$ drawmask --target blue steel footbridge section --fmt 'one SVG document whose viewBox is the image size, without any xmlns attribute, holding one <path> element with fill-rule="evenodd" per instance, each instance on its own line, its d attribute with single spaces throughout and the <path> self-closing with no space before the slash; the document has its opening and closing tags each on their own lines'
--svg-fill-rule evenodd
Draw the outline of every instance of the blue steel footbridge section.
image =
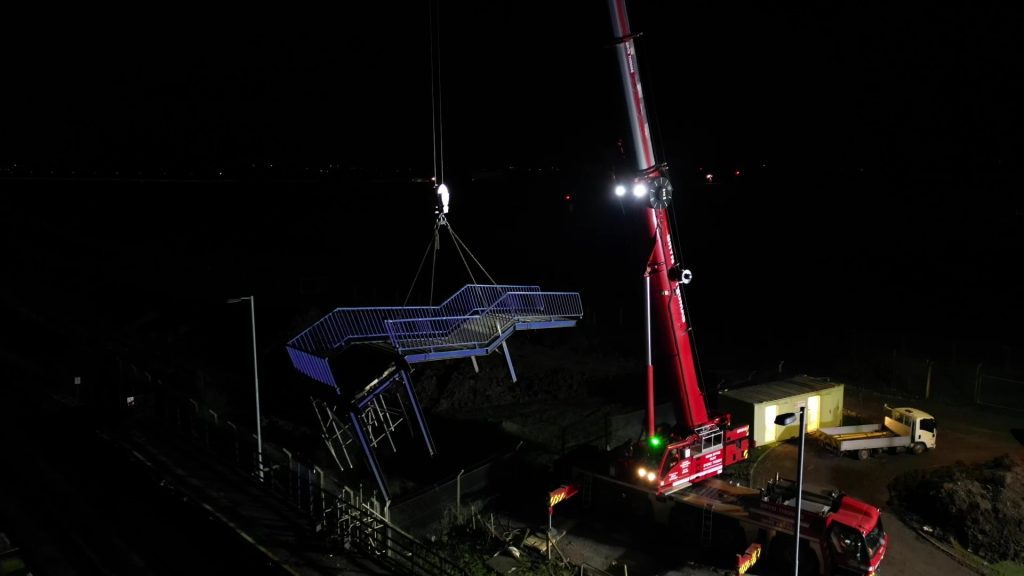
<svg viewBox="0 0 1024 576">
<path fill-rule="evenodd" d="M 543 292 L 536 286 L 471 284 L 463 287 L 439 306 L 355 308 L 337 308 L 291 340 L 286 347 L 292 362 L 298 371 L 341 392 L 330 364 L 330 357 L 353 343 L 368 342 L 388 343 L 409 363 L 486 355 L 492 352 L 516 331 L 574 326 L 583 314 L 580 294 L 575 292 Z"/>
<path fill-rule="evenodd" d="M 410 409 L 430 454 L 434 455 L 434 446 L 408 371 L 408 364 L 437 360 L 481 356 L 491 353 L 517 331 L 574 326 L 583 314 L 580 295 L 573 292 L 543 292 L 536 286 L 472 284 L 464 287 L 439 306 L 360 308 L 337 308 L 288 342 L 287 351 L 297 371 L 333 388 L 332 400 L 314 398 L 313 402 L 328 449 L 343 472 L 354 465 L 347 446 L 356 441 L 385 501 L 390 500 L 390 492 L 374 450 L 383 443 L 395 448 L 391 435 L 399 424 L 407 420 Z M 505 348 L 513 381 L 515 376 L 511 361 Z"/>
</svg>

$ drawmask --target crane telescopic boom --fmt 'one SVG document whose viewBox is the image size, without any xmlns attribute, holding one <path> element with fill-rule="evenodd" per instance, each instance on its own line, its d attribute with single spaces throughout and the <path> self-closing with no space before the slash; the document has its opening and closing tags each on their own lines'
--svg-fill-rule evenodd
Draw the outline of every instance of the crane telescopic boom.
<svg viewBox="0 0 1024 576">
<path fill-rule="evenodd" d="M 656 483 L 660 493 L 675 491 L 702 479 L 717 475 L 724 466 L 747 458 L 748 426 L 732 428 L 728 414 L 710 417 L 698 380 L 692 343 L 680 285 L 689 282 L 691 272 L 682 268 L 673 247 L 668 212 L 672 197 L 672 186 L 668 178 L 666 166 L 656 161 L 641 85 L 633 34 L 630 28 L 624 0 L 609 0 L 612 22 L 638 172 L 634 185 L 645 188 L 649 204 L 646 215 L 649 242 L 652 247 L 645 273 L 648 325 L 647 350 L 647 396 L 646 443 L 633 453 L 643 462 L 637 469 L 639 478 Z M 658 437 L 655 420 L 654 365 L 652 343 L 656 338 L 660 352 L 658 367 L 665 370 L 673 384 L 681 413 L 678 424 L 682 431 L 666 444 Z M 650 318 L 653 308 L 657 331 L 651 331 Z"/>
<path fill-rule="evenodd" d="M 665 359 L 673 376 L 683 413 L 683 424 L 691 429 L 708 422 L 708 413 L 698 384 L 688 326 L 679 287 L 683 276 L 673 248 L 667 215 L 667 210 L 671 197 L 671 187 L 664 169 L 656 161 L 640 81 L 635 48 L 623 0 L 610 0 L 613 17 L 613 31 L 619 40 L 617 48 L 637 164 L 643 179 L 649 182 L 650 203 L 646 218 L 652 248 L 645 275 L 650 279 L 651 303 L 661 327 L 663 337 L 667 336 L 671 345 L 666 347 L 670 357 Z M 648 416 L 648 435 L 654 435 L 653 414 Z"/>
</svg>

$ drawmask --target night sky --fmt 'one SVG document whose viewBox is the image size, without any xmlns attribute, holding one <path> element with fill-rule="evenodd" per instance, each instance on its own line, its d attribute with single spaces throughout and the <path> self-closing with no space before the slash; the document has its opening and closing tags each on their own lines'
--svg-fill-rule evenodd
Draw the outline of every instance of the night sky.
<svg viewBox="0 0 1024 576">
<path fill-rule="evenodd" d="M 335 306 L 400 304 L 414 275 L 433 223 L 433 156 L 429 3 L 371 3 L 327 12 L 251 5 L 230 13 L 168 5 L 143 12 L 37 13 L 5 17 L 0 43 L 3 56 L 0 142 L 0 238 L 5 243 L 4 292 L 29 306 L 54 310 L 64 307 L 113 324 L 162 325 L 154 317 L 220 314 L 223 298 L 253 293 L 269 308 L 267 348 L 280 350 L 310 314 Z M 630 5 L 647 101 L 659 155 L 672 168 L 681 250 L 697 279 L 690 289 L 694 323 L 716 345 L 786 355 L 792 344 L 831 336 L 839 347 L 852 335 L 918 341 L 926 353 L 970 340 L 981 348 L 1020 344 L 1024 202 L 1021 198 L 1020 21 L 1006 3 L 772 5 L 709 2 L 638 2 Z M 441 2 L 439 36 L 445 178 L 453 187 L 452 223 L 499 283 L 539 283 L 550 290 L 581 290 L 598 318 L 639 312 L 644 233 L 637 208 L 610 196 L 615 177 L 628 176 L 632 160 L 626 121 L 605 3 L 499 2 L 462 6 Z M 440 282 L 465 282 L 451 252 Z"/>
</svg>

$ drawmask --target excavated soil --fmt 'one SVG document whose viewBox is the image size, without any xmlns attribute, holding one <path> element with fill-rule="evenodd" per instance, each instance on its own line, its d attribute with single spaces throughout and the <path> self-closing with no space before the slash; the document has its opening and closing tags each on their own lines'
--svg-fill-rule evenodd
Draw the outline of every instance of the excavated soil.
<svg viewBox="0 0 1024 576">
<path fill-rule="evenodd" d="M 518 334 L 510 340 L 509 347 L 518 381 L 513 383 L 507 364 L 500 350 L 477 360 L 478 373 L 469 360 L 422 364 L 413 376 L 421 402 L 427 411 L 448 415 L 471 412 L 492 414 L 500 413 L 502 407 L 527 404 L 562 403 L 589 398 L 594 395 L 606 396 L 610 390 L 633 384 L 642 374 L 642 365 L 635 360 L 616 353 L 596 353 L 590 337 L 582 331 L 557 330 L 549 334 Z"/>
<path fill-rule="evenodd" d="M 991 563 L 1006 561 L 1024 564 L 1024 458 L 1004 455 L 993 460 L 977 464 L 957 463 L 953 465 L 929 470 L 915 470 L 896 477 L 889 485 L 892 505 L 902 511 L 914 522 L 941 539 L 958 545 Z"/>
</svg>

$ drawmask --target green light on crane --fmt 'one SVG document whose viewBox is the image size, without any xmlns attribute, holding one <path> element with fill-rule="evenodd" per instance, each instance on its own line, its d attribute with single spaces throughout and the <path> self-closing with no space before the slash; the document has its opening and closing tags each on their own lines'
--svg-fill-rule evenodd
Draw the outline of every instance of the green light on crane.
<svg viewBox="0 0 1024 576">
<path fill-rule="evenodd" d="M 662 441 L 660 437 L 656 436 L 652 436 L 651 438 L 650 436 L 649 443 L 651 448 L 658 448 L 662 445 Z"/>
</svg>

